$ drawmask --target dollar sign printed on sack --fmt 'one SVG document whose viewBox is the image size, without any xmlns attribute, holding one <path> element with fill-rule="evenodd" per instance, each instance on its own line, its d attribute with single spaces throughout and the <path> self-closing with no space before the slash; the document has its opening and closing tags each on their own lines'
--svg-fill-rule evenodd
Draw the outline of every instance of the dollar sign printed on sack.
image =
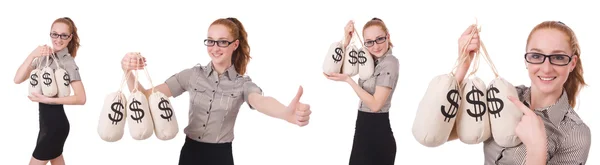
<svg viewBox="0 0 600 165">
<path fill-rule="evenodd" d="M 459 106 L 458 102 L 461 100 L 458 90 L 452 89 L 447 94 L 447 99 L 451 105 L 450 106 L 447 111 L 444 105 L 441 105 L 441 112 L 445 117 L 444 121 L 446 122 L 450 122 L 451 119 L 455 117 Z"/>
<path fill-rule="evenodd" d="M 51 82 L 52 84 L 52 79 L 50 78 L 50 74 L 47 72 L 45 72 L 42 76 L 42 77 L 44 80 L 44 82 L 43 83 L 48 86 L 50 86 Z"/>
<path fill-rule="evenodd" d="M 504 107 L 504 104 L 502 100 L 498 98 L 496 98 L 495 94 L 500 92 L 497 88 L 492 85 L 487 91 L 487 96 L 488 106 L 489 113 L 494 115 L 494 118 L 498 118 L 501 117 L 500 114 Z"/>
<path fill-rule="evenodd" d="M 361 49 L 358 53 L 358 55 L 357 59 L 359 64 L 364 66 L 367 61 L 367 58 L 363 55 L 365 55 L 365 52 L 362 50 Z"/>
<path fill-rule="evenodd" d="M 341 61 L 342 59 L 342 49 L 340 48 L 336 48 L 335 50 L 335 54 L 332 55 L 332 57 L 334 61 L 334 63 L 337 63 Z"/>
<path fill-rule="evenodd" d="M 166 121 L 170 121 L 173 114 L 173 112 L 171 108 L 169 108 L 169 104 L 170 104 L 168 101 L 161 97 L 161 101 L 159 102 L 158 107 L 159 109 L 165 112 L 164 116 L 163 114 L 159 115 L 161 116 L 161 118 L 168 120 Z"/>
<path fill-rule="evenodd" d="M 482 121 L 483 119 L 483 115 L 485 114 L 486 110 L 486 105 L 484 102 L 480 101 L 480 96 L 482 96 L 485 94 L 480 90 L 478 89 L 474 86 L 472 86 L 472 90 L 467 93 L 467 102 L 474 105 L 473 108 L 473 110 L 469 109 L 467 109 L 467 114 L 472 117 L 474 117 L 476 121 Z"/>
<path fill-rule="evenodd" d="M 137 101 L 134 97 L 133 100 L 129 105 L 129 109 L 134 113 L 131 115 L 132 119 L 136 120 L 137 123 L 141 123 L 142 121 L 141 119 L 143 118 L 145 114 L 143 110 L 138 107 L 141 105 L 141 102 Z"/>
<path fill-rule="evenodd" d="M 63 77 L 64 82 L 65 81 L 64 85 L 67 86 L 70 84 L 70 78 L 69 74 L 65 73 Z"/>
<path fill-rule="evenodd" d="M 111 109 L 114 113 L 114 115 L 108 114 L 109 119 L 111 120 L 113 125 L 117 125 L 118 122 L 122 121 L 123 117 L 123 115 L 122 110 L 124 109 L 124 105 L 122 104 L 120 100 L 116 102 L 113 102 L 111 106 Z"/>
<path fill-rule="evenodd" d="M 351 65 L 352 63 L 352 66 L 355 66 L 358 61 L 358 59 L 357 54 L 358 54 L 355 50 L 351 50 L 349 53 L 350 59 L 348 60 Z"/>
<path fill-rule="evenodd" d="M 31 80 L 30 81 L 30 85 L 32 85 L 32 87 L 36 87 L 38 84 L 38 79 L 37 81 L 38 75 L 35 73 L 30 76 Z"/>
</svg>

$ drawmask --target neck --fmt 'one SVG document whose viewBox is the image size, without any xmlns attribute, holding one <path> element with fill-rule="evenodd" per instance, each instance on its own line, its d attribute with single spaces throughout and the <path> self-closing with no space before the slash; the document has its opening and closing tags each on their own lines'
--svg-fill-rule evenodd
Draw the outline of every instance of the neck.
<svg viewBox="0 0 600 165">
<path fill-rule="evenodd" d="M 215 70 L 216 72 L 217 70 L 218 75 L 222 75 L 225 71 L 225 70 L 231 66 L 231 62 L 220 63 L 216 63 L 214 62 L 212 63 Z"/>
<path fill-rule="evenodd" d="M 548 93 L 544 93 L 535 87 L 534 87 L 532 88 L 531 89 L 531 99 L 530 104 L 531 102 L 531 108 L 534 109 L 542 108 L 550 106 L 556 103 L 557 101 L 561 96 L 563 91 L 561 90 L 556 90 L 552 92 Z"/>
</svg>

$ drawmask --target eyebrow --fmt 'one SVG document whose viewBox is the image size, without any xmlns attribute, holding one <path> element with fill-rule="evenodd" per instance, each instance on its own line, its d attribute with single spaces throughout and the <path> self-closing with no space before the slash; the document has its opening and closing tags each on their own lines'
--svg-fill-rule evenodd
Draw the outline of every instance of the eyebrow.
<svg viewBox="0 0 600 165">
<path fill-rule="evenodd" d="M 218 38 L 218 40 L 227 40 L 229 39 L 225 37 L 222 37 Z M 214 39 L 212 37 L 208 37 L 208 39 Z"/>
<path fill-rule="evenodd" d="M 374 38 L 376 39 L 365 39 L 368 41 L 372 41 L 377 39 L 378 38 L 384 37 L 387 35 L 380 35 L 376 37 Z"/>
<path fill-rule="evenodd" d="M 559 53 L 563 54 L 567 54 L 566 51 L 560 50 L 554 50 L 550 53 L 553 54 L 559 54 Z M 542 52 L 541 50 L 536 48 L 532 48 L 531 50 L 530 48 L 530 51 L 539 52 L 541 53 Z"/>
</svg>

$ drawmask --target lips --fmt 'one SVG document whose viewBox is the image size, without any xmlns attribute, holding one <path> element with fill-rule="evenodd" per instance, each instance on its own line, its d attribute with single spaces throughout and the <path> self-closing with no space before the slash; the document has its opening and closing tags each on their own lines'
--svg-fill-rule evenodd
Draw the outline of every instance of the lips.
<svg viewBox="0 0 600 165">
<path fill-rule="evenodd" d="M 210 54 L 214 57 L 218 57 L 222 56 L 222 54 Z"/>
<path fill-rule="evenodd" d="M 546 81 L 551 81 L 556 79 L 558 77 L 554 76 L 555 77 L 549 76 L 539 76 L 537 77 L 541 79 L 539 80 Z"/>
</svg>

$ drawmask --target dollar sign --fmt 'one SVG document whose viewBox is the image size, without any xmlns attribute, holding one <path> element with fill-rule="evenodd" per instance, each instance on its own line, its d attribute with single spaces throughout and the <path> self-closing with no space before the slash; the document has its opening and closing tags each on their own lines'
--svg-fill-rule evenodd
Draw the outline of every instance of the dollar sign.
<svg viewBox="0 0 600 165">
<path fill-rule="evenodd" d="M 490 107 L 488 108 L 489 112 L 489 113 L 494 115 L 494 118 L 499 118 L 500 116 L 501 118 L 500 113 L 503 109 L 504 105 L 503 101 L 500 99 L 496 98 L 495 94 L 500 92 L 497 88 L 492 85 L 491 86 L 487 91 L 487 98 L 488 104 Z"/>
<path fill-rule="evenodd" d="M 159 109 L 165 112 L 164 116 L 162 113 L 160 116 L 168 121 L 170 121 L 173 113 L 171 107 L 170 109 L 168 105 L 171 104 L 168 101 L 161 97 L 161 101 L 159 102 L 158 107 Z"/>
<path fill-rule="evenodd" d="M 136 120 L 137 123 L 141 123 L 142 121 L 141 119 L 143 118 L 145 113 L 144 112 L 143 110 L 138 107 L 141 105 L 141 102 L 138 101 L 134 98 L 132 102 L 130 103 L 129 108 L 132 111 L 134 111 L 132 115 L 131 114 L 132 119 Z"/>
<path fill-rule="evenodd" d="M 50 74 L 47 72 L 45 72 L 42 77 L 44 80 L 44 82 L 43 83 L 48 86 L 50 86 L 51 82 L 52 84 L 52 79 L 50 78 Z"/>
<path fill-rule="evenodd" d="M 359 64 L 364 66 L 367 61 L 367 58 L 363 55 L 365 55 L 365 52 L 362 50 L 358 52 L 358 56 L 357 59 L 358 57 L 358 62 Z"/>
<path fill-rule="evenodd" d="M 456 116 L 457 110 L 459 106 L 458 102 L 461 100 L 458 90 L 454 89 L 451 89 L 447 94 L 447 99 L 451 105 L 450 106 L 446 112 L 446 110 L 444 105 L 441 105 L 441 112 L 445 117 L 444 121 L 446 122 L 450 122 L 450 120 Z"/>
<path fill-rule="evenodd" d="M 357 52 L 355 50 L 351 50 L 349 53 L 350 59 L 347 61 L 351 64 L 353 65 L 351 66 L 355 66 L 358 61 L 357 56 Z"/>
<path fill-rule="evenodd" d="M 335 50 L 335 54 L 332 55 L 332 57 L 334 61 L 334 63 L 337 63 L 341 61 L 342 59 L 342 53 L 343 53 L 341 48 L 336 48 Z"/>
<path fill-rule="evenodd" d="M 117 123 L 121 121 L 123 118 L 122 108 L 123 110 L 124 108 L 124 107 L 120 100 L 116 102 L 112 102 L 111 109 L 114 113 L 114 115 L 108 114 L 109 119 L 112 121 L 112 124 L 117 125 Z"/>
<path fill-rule="evenodd" d="M 38 75 L 35 73 L 31 75 L 30 78 L 31 78 L 30 83 L 32 86 L 33 87 L 37 86 L 38 84 L 38 79 L 37 81 Z"/>
<path fill-rule="evenodd" d="M 63 80 L 65 81 L 64 85 L 67 86 L 69 86 L 70 82 L 70 77 L 66 72 L 63 76 Z"/>
<path fill-rule="evenodd" d="M 477 122 L 478 121 L 482 121 L 483 119 L 483 115 L 485 114 L 486 110 L 486 105 L 484 102 L 480 101 L 480 96 L 483 96 L 484 94 L 483 92 L 478 89 L 474 86 L 472 86 L 472 90 L 467 93 L 467 102 L 474 105 L 473 108 L 474 108 L 472 112 L 470 109 L 467 109 L 467 111 L 468 115 L 475 118 Z"/>
</svg>

